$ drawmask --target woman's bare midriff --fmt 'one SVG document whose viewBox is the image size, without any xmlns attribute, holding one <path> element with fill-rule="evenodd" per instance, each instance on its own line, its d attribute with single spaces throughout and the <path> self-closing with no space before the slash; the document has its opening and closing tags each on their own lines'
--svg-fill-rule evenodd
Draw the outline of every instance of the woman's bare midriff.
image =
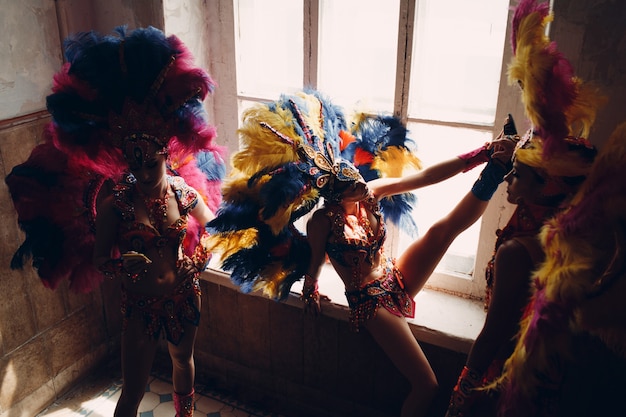
<svg viewBox="0 0 626 417">
<path fill-rule="evenodd" d="M 375 260 L 377 266 L 373 266 L 366 263 L 361 265 L 360 270 L 360 279 L 358 283 L 354 283 L 354 269 L 340 265 L 340 264 L 331 261 L 337 273 L 344 283 L 346 291 L 353 291 L 361 289 L 366 284 L 380 279 L 384 277 L 384 272 L 380 265 L 380 256 L 377 256 Z"/>
<path fill-rule="evenodd" d="M 123 278 L 126 289 L 134 293 L 152 296 L 159 296 L 170 293 L 184 278 L 177 277 L 177 270 L 176 261 L 177 257 L 167 252 L 173 252 L 172 248 L 163 247 L 160 252 L 158 249 L 148 250 L 144 253 L 152 262 L 147 265 L 147 272 L 136 281 L 134 282 L 128 277 Z"/>
</svg>

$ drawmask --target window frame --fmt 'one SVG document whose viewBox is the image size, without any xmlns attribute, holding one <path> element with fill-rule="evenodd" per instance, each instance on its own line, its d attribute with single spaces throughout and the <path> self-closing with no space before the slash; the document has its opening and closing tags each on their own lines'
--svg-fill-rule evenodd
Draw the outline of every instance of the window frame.
<svg viewBox="0 0 626 417">
<path fill-rule="evenodd" d="M 240 122 L 240 104 L 244 101 L 265 102 L 276 97 L 239 97 L 235 72 L 236 63 L 235 40 L 235 0 L 217 0 L 204 5 L 200 15 L 186 22 L 185 35 L 180 37 L 187 42 L 194 30 L 193 23 L 202 34 L 208 31 L 209 54 L 205 58 L 206 67 L 219 84 L 208 104 L 219 133 L 218 141 L 232 154 L 238 150 L 239 142 L 235 134 Z M 475 259 L 474 273 L 470 279 L 461 279 L 453 274 L 434 272 L 425 287 L 474 299 L 483 299 L 485 286 L 484 269 L 493 252 L 496 230 L 503 227 L 508 220 L 513 207 L 506 202 L 504 187 L 500 186 L 480 221 L 479 241 Z M 412 122 L 439 123 L 434 121 L 408 118 L 408 90 L 410 86 L 409 73 L 411 62 L 414 26 L 417 0 L 400 0 L 400 7 L 396 77 L 393 114 L 405 123 Z M 303 0 L 303 39 L 304 57 L 303 86 L 315 87 L 317 83 L 317 62 L 319 15 L 320 0 Z M 503 120 L 509 112 L 519 121 L 525 120 L 518 90 L 508 85 L 506 70 L 512 54 L 510 43 L 510 26 L 513 0 L 510 0 L 507 27 L 495 120 Z M 495 136 L 501 128 L 496 122 L 493 126 L 480 126 L 471 124 L 440 122 L 448 126 L 488 130 Z M 392 254 L 396 249 L 397 230 L 391 227 L 387 248 Z M 166 32 L 179 33 L 175 28 L 167 29 L 168 18 L 165 14 Z M 189 3 L 189 0 L 165 0 L 171 2 Z M 191 51 L 203 48 L 206 52 L 206 45 L 193 47 Z M 210 18 L 219 15 L 219 20 Z M 190 15 L 194 15 L 194 10 L 190 9 Z"/>
</svg>

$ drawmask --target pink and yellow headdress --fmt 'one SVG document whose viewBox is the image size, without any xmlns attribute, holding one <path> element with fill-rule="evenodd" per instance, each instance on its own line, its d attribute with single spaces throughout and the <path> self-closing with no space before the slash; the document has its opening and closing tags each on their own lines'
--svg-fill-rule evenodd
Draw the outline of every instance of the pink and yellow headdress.
<svg viewBox="0 0 626 417">
<path fill-rule="evenodd" d="M 538 3 L 534 0 L 522 0 L 517 6 L 513 17 L 511 38 L 513 57 L 508 67 L 508 83 L 519 85 L 526 115 L 532 126 L 519 144 L 515 154 L 517 160 L 534 168 L 547 182 L 542 192 L 548 196 L 573 194 L 590 169 L 596 151 L 588 139 L 598 109 L 607 99 L 598 93 L 597 89 L 575 76 L 573 67 L 563 54 L 558 50 L 555 42 L 551 41 L 545 33 L 547 25 L 553 19 L 548 3 Z"/>
</svg>

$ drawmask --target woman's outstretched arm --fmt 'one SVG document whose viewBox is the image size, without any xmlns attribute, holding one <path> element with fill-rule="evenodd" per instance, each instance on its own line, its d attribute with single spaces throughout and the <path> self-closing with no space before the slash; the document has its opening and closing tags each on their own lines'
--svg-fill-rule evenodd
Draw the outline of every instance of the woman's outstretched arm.
<svg viewBox="0 0 626 417">
<path fill-rule="evenodd" d="M 443 181 L 463 171 L 466 166 L 466 161 L 456 157 L 451 159 L 438 163 L 413 174 L 397 178 L 382 178 L 373 180 L 368 183 L 368 187 L 379 200 L 384 197 L 403 193 Z"/>
</svg>

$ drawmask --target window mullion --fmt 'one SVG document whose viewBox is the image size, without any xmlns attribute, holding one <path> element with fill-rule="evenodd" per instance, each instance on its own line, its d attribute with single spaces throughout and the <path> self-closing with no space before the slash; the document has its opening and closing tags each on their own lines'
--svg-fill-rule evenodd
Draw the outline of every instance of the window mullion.
<svg viewBox="0 0 626 417">
<path fill-rule="evenodd" d="M 303 85 L 309 87 L 317 89 L 318 66 L 319 26 L 319 0 L 304 0 L 303 21 L 303 38 L 304 58 Z"/>
<path fill-rule="evenodd" d="M 416 2 L 419 0 L 401 0 L 400 3 L 397 58 L 397 65 L 396 82 L 394 100 L 394 115 L 398 118 L 405 124 L 407 124 L 411 65 L 411 60 L 412 56 Z"/>
</svg>

